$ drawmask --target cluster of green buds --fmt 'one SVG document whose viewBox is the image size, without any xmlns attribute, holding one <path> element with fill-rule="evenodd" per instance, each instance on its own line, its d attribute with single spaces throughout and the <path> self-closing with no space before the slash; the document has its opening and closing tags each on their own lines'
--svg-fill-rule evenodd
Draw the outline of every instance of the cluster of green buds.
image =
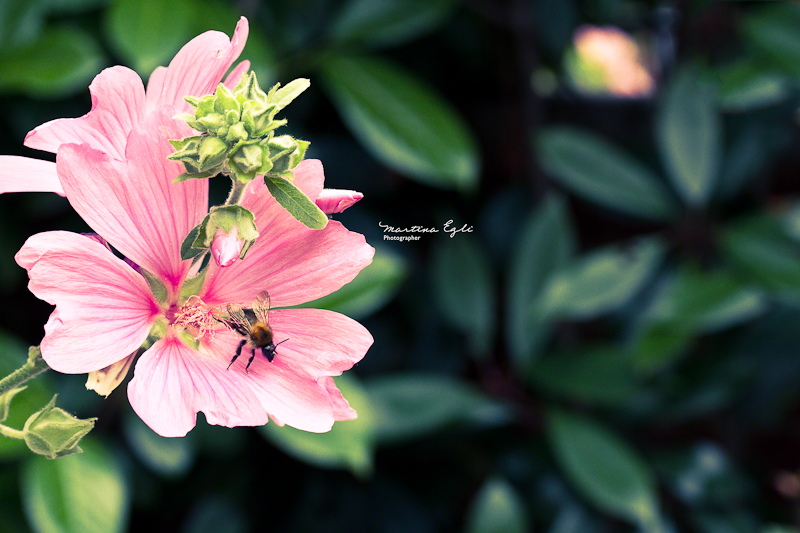
<svg viewBox="0 0 800 533">
<path fill-rule="evenodd" d="M 283 87 L 277 84 L 267 93 L 260 89 L 254 72 L 244 74 L 232 92 L 222 83 L 213 94 L 200 97 L 187 96 L 186 101 L 195 108 L 194 114 L 183 114 L 176 117 L 186 121 L 189 126 L 202 134 L 171 142 L 176 151 L 169 159 L 183 162 L 186 170 L 175 181 L 207 178 L 223 173 L 245 183 L 260 175 L 273 175 L 292 180 L 291 170 L 303 159 L 309 143 L 287 135 L 275 136 L 273 131 L 286 124 L 286 120 L 276 120 L 275 115 L 310 86 L 308 79 L 297 79 Z"/>
</svg>

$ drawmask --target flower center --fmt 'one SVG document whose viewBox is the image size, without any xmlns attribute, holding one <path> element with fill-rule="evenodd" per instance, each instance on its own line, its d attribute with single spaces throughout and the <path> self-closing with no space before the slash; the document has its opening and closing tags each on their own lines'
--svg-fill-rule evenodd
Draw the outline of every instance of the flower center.
<svg viewBox="0 0 800 533">
<path fill-rule="evenodd" d="M 176 327 L 188 331 L 197 340 L 209 336 L 213 338 L 214 330 L 219 322 L 215 316 L 212 308 L 205 304 L 202 299 L 195 295 L 191 295 L 177 310 L 172 317 L 171 324 Z"/>
</svg>

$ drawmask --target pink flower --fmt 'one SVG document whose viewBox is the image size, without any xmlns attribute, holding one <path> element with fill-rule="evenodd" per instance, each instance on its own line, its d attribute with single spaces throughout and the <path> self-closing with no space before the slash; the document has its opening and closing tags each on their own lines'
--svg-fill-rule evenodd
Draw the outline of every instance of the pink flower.
<svg viewBox="0 0 800 533">
<path fill-rule="evenodd" d="M 245 192 L 242 205 L 254 213 L 260 235 L 244 260 L 223 269 L 212 262 L 197 295 L 186 297 L 179 293 L 190 275 L 190 261 L 181 261 L 179 251 L 183 238 L 207 213 L 207 179 L 171 183 L 182 170 L 181 164 L 165 159 L 172 149 L 167 139 L 184 137 L 188 126 L 173 119 L 176 111 L 169 105 L 152 113 L 130 131 L 123 161 L 86 144 L 61 145 L 56 162 L 66 197 L 91 228 L 134 263 L 158 279 L 166 289 L 166 297 L 159 302 L 145 277 L 93 238 L 67 232 L 45 232 L 30 237 L 15 258 L 29 272 L 31 292 L 56 307 L 45 328 L 41 349 L 44 359 L 55 371 L 88 374 L 123 360 L 143 345 L 151 331 L 161 331 L 160 338 L 139 357 L 127 391 L 132 407 L 151 428 L 163 436 L 183 436 L 195 425 L 197 412 L 203 411 L 209 423 L 227 426 L 262 425 L 272 418 L 275 422 L 314 432 L 327 431 L 336 420 L 352 419 L 356 416 L 331 379 L 359 361 L 373 342 L 370 333 L 356 321 L 335 312 L 311 309 L 273 309 L 268 316 L 276 342 L 283 341 L 271 363 L 258 352 L 246 374 L 249 349 L 227 369 L 243 337 L 214 320 L 231 303 L 248 308 L 259 292 L 268 290 L 273 308 L 292 306 L 329 294 L 350 281 L 372 258 L 374 252 L 362 235 L 348 231 L 339 222 L 330 221 L 324 230 L 309 230 L 276 203 L 261 180 L 252 181 Z M 323 191 L 323 165 L 311 159 L 296 166 L 294 183 L 312 199 Z"/>
<path fill-rule="evenodd" d="M 238 228 L 233 227 L 227 235 L 223 229 L 219 228 L 216 233 L 211 246 L 212 255 L 217 265 L 224 267 L 232 265 L 239 257 L 243 248 L 244 242 L 238 235 Z"/>
<path fill-rule="evenodd" d="M 363 194 L 355 191 L 339 189 L 323 189 L 315 201 L 316 205 L 326 214 L 340 213 L 350 207 L 363 198 Z"/>
<path fill-rule="evenodd" d="M 122 66 L 114 66 L 106 69 L 96 76 L 89 88 L 92 96 L 92 110 L 82 117 L 58 119 L 42 124 L 27 134 L 24 144 L 29 147 L 55 153 L 63 143 L 86 143 L 116 159 L 124 161 L 128 135 L 150 113 L 164 105 L 174 106 L 179 111 L 188 111 L 188 105 L 183 98 L 188 95 L 199 96 L 213 92 L 244 47 L 249 29 L 247 19 L 241 18 L 231 39 L 221 32 L 208 31 L 191 40 L 175 56 L 168 67 L 159 67 L 151 74 L 146 91 L 142 81 L 133 70 Z M 54 192 L 63 194 L 54 163 L 16 156 L 0 156 L 0 192 Z M 249 61 L 241 61 L 223 81 L 231 89 L 249 67 Z"/>
</svg>

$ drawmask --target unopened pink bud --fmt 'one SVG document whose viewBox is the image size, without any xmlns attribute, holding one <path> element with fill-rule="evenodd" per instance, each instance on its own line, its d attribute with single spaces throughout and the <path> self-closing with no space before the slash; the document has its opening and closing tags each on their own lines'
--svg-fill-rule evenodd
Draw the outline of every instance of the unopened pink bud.
<svg viewBox="0 0 800 533">
<path fill-rule="evenodd" d="M 221 267 L 226 267 L 231 265 L 239 258 L 244 244 L 243 240 L 238 238 L 238 229 L 234 226 L 227 235 L 222 228 L 218 228 L 211 246 L 212 254 L 217 264 Z"/>
<path fill-rule="evenodd" d="M 326 214 L 338 213 L 342 212 L 363 198 L 363 194 L 352 190 L 330 189 L 323 189 L 315 201 L 316 205 Z"/>
</svg>

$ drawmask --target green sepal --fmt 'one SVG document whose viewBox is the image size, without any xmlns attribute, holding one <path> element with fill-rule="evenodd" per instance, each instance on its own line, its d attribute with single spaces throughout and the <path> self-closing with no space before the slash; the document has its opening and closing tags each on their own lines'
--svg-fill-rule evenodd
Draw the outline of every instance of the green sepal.
<svg viewBox="0 0 800 533">
<path fill-rule="evenodd" d="M 28 386 L 25 385 L 8 390 L 5 394 L 0 395 L 0 423 L 6 420 L 8 416 L 11 402 L 14 396 L 23 390 Z"/>
<path fill-rule="evenodd" d="M 316 204 L 305 195 L 302 191 L 292 184 L 290 180 L 280 176 L 270 174 L 265 176 L 265 182 L 269 191 L 279 204 L 285 208 L 293 217 L 311 229 L 323 229 L 327 224 L 328 218 Z"/>
<path fill-rule="evenodd" d="M 206 239 L 205 243 L 206 247 L 211 245 L 217 229 L 220 228 L 228 235 L 235 226 L 238 230 L 239 238 L 245 241 L 253 241 L 259 236 L 254 220 L 255 218 L 252 212 L 240 205 L 224 205 L 212 207 L 208 216 L 209 222 L 206 227 Z"/>
<path fill-rule="evenodd" d="M 202 269 L 196 276 L 186 279 L 183 284 L 180 291 L 180 298 L 183 299 L 189 298 L 190 296 L 198 294 L 202 288 L 206 277 L 207 269 Z"/>
<path fill-rule="evenodd" d="M 35 453 L 53 459 L 83 452 L 77 443 L 94 427 L 96 418 L 86 419 L 79 419 L 71 415 L 62 409 L 55 407 L 56 395 L 54 395 L 50 402 L 40 410 L 29 417 L 24 426 L 23 431 L 24 439 L 29 448 Z"/>
<path fill-rule="evenodd" d="M 143 269 L 140 269 L 142 273 L 148 282 L 150 287 L 151 291 L 156 298 L 159 303 L 165 303 L 167 299 L 168 295 L 167 289 L 163 282 L 153 275 Z"/>
<path fill-rule="evenodd" d="M 206 251 L 206 249 L 202 247 L 194 247 L 194 243 L 198 236 L 201 227 L 205 224 L 208 217 L 206 217 L 199 225 L 193 228 L 182 242 L 180 250 L 182 260 L 187 260 L 195 257 Z"/>
</svg>

